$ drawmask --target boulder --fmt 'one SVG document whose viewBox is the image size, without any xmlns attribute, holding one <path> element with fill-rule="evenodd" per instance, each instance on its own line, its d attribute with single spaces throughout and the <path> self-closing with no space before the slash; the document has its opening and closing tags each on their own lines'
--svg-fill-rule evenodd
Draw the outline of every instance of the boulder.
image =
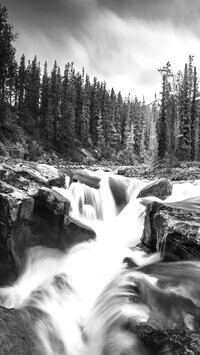
<svg viewBox="0 0 200 355">
<path fill-rule="evenodd" d="M 199 231 L 200 225 L 200 211 L 192 211 L 184 209 L 170 207 L 157 202 L 152 202 L 147 207 L 146 215 L 144 225 L 144 229 L 142 238 L 142 242 L 152 251 L 150 252 L 160 251 L 166 254 L 171 254 L 176 256 L 180 259 L 196 259 L 200 257 L 200 235 Z"/>
<path fill-rule="evenodd" d="M 31 355 L 36 354 L 34 346 L 30 339 L 31 339 L 28 332 L 27 327 L 23 322 L 18 312 L 14 309 L 8 309 L 0 306 L 0 355 Z"/>
<path fill-rule="evenodd" d="M 18 166 L 4 165 L 0 166 L 0 284 L 2 285 L 14 280 L 17 276 L 22 264 L 26 249 L 36 245 L 42 245 L 54 248 L 64 249 L 69 247 L 76 243 L 95 237 L 95 233 L 86 226 L 77 225 L 76 221 L 68 220 L 68 214 L 70 206 L 70 202 L 56 191 L 50 187 L 55 186 L 63 185 L 64 181 L 63 176 L 59 177 L 59 173 L 55 168 L 49 167 L 43 164 L 39 165 L 29 164 Z"/>
<path fill-rule="evenodd" d="M 115 203 L 117 207 L 119 212 L 126 206 L 129 200 L 129 197 L 127 191 L 127 184 L 121 179 L 115 177 L 109 176 L 109 186 L 115 201 Z"/>
<path fill-rule="evenodd" d="M 29 188 L 30 183 L 29 181 L 39 184 L 43 186 L 50 186 L 65 187 L 65 175 L 61 173 L 61 171 L 54 167 L 50 166 L 46 164 L 39 164 L 32 162 L 28 163 L 20 162 L 16 162 L 14 161 L 8 164 L 4 164 L 0 165 L 0 179 L 11 185 L 19 188 L 25 190 L 28 185 Z"/>
<path fill-rule="evenodd" d="M 145 324 L 145 325 L 136 326 L 136 334 L 143 344 L 145 344 L 148 351 L 147 353 L 157 355 L 163 354 L 168 355 L 184 355 L 191 354 L 195 355 L 200 353 L 200 334 L 195 332 L 194 333 L 177 330 L 172 330 L 168 329 L 162 330 L 155 329 L 150 326 Z"/>
<path fill-rule="evenodd" d="M 137 197 L 138 198 L 149 196 L 155 196 L 161 199 L 161 200 L 165 200 L 166 198 L 172 194 L 172 184 L 170 180 L 165 178 L 161 178 L 149 184 L 143 188 L 140 192 Z"/>
<path fill-rule="evenodd" d="M 99 189 L 98 188 L 100 187 L 101 177 L 93 172 L 85 169 L 81 169 L 79 170 L 75 170 L 73 174 L 72 179 L 74 181 L 78 181 L 87 185 L 93 188 Z"/>
</svg>

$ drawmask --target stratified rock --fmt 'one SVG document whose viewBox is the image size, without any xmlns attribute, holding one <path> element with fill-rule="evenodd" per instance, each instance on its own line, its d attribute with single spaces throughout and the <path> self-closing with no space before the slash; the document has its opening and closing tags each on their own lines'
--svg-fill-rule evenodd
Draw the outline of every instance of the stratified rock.
<svg viewBox="0 0 200 355">
<path fill-rule="evenodd" d="M 81 169 L 83 170 L 75 170 L 73 174 L 72 179 L 74 181 L 78 181 L 87 185 L 93 188 L 94 188 L 98 189 L 100 186 L 101 178 L 99 175 L 85 169 Z"/>
<path fill-rule="evenodd" d="M 181 259 L 200 258 L 200 235 L 199 231 L 200 225 L 200 212 L 196 211 L 192 211 L 169 207 L 156 202 L 153 202 L 147 206 L 147 210 L 145 220 L 142 241 L 152 252 L 156 251 L 160 251 L 174 255 Z"/>
<path fill-rule="evenodd" d="M 128 202 L 127 185 L 126 179 L 125 178 L 123 182 L 119 177 L 113 176 L 109 176 L 108 179 L 109 186 L 115 201 L 117 207 L 120 212 Z M 90 171 L 86 169 L 78 169 L 73 172 L 69 170 L 69 175 L 72 181 L 77 181 L 85 184 L 90 187 L 97 189 L 100 188 L 100 184 L 103 177 L 99 174 L 94 172 L 95 171 Z"/>
<path fill-rule="evenodd" d="M 26 180 L 34 182 L 43 186 L 50 186 L 65 187 L 65 176 L 61 172 L 61 171 L 54 167 L 50 166 L 46 164 L 38 164 L 33 162 L 29 163 L 22 163 L 16 163 L 4 164 L 0 166 L 0 179 L 5 182 L 13 186 L 17 187 L 21 189 L 27 189 L 25 188 L 31 184 Z"/>
<path fill-rule="evenodd" d="M 0 284 L 4 284 L 15 279 L 20 268 L 27 248 L 38 245 L 43 245 L 49 247 L 63 249 L 67 248 L 76 243 L 95 237 L 95 233 L 84 226 L 76 225 L 75 221 L 68 221 L 67 218 L 70 206 L 70 202 L 56 191 L 51 189 L 51 185 L 57 186 L 65 182 L 56 170 L 43 164 L 39 164 L 34 168 L 35 164 L 30 163 L 30 168 L 27 164 L 20 166 L 0 166 L 0 265 Z"/>
<path fill-rule="evenodd" d="M 163 200 L 167 199 L 166 198 L 172 194 L 172 184 L 170 180 L 165 178 L 161 178 L 146 186 L 141 190 L 137 197 L 138 198 L 149 196 L 155 196 Z"/>
<path fill-rule="evenodd" d="M 110 176 L 109 179 L 109 186 L 115 201 L 115 203 L 119 211 L 121 211 L 127 204 L 129 200 L 128 194 L 127 191 L 127 186 L 124 181 L 121 180 Z"/>
<path fill-rule="evenodd" d="M 0 306 L 0 355 L 31 355 L 35 354 L 34 346 L 30 339 L 27 329 L 18 313 L 15 309 L 8 309 Z"/>
<path fill-rule="evenodd" d="M 95 235 L 94 231 L 87 226 L 83 224 L 79 221 L 74 219 L 75 218 L 69 217 L 67 213 L 65 216 L 63 227 L 61 233 L 61 248 L 64 249 L 70 245 L 71 247 L 75 244 L 93 239 L 95 239 L 96 235 Z"/>
<path fill-rule="evenodd" d="M 136 334 L 143 344 L 144 343 L 149 351 L 148 354 L 158 355 L 162 354 L 169 355 L 186 355 L 190 354 L 192 355 L 196 355 L 200 353 L 200 333 L 188 333 L 184 331 L 178 330 L 168 330 L 170 329 L 162 330 L 155 329 L 147 325 L 141 325 L 136 327 Z"/>
</svg>

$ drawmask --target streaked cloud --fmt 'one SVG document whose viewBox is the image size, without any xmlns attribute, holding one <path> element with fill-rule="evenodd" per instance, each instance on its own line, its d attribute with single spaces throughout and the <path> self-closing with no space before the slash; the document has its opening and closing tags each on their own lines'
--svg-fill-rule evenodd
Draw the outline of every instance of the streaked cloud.
<svg viewBox="0 0 200 355">
<path fill-rule="evenodd" d="M 132 96 L 137 95 L 141 100 L 143 93 L 148 100 L 153 100 L 155 91 L 160 92 L 160 78 L 157 68 L 165 65 L 168 59 L 176 70 L 182 69 L 190 54 L 195 54 L 195 62 L 200 64 L 200 24 L 198 16 L 200 8 L 200 2 L 196 0 L 173 0 L 169 1 L 157 0 L 45 0 L 3 0 L 3 3 L 7 6 L 11 22 L 15 25 L 15 29 L 20 32 L 20 36 L 16 43 L 19 57 L 23 52 L 31 60 L 36 53 L 42 64 L 47 59 L 50 68 L 55 58 L 62 69 L 67 61 L 73 61 L 77 70 L 81 70 L 83 65 L 91 77 L 95 76 L 100 80 L 106 80 L 109 89 L 113 86 L 116 91 L 121 91 L 125 97 L 130 92 Z"/>
</svg>

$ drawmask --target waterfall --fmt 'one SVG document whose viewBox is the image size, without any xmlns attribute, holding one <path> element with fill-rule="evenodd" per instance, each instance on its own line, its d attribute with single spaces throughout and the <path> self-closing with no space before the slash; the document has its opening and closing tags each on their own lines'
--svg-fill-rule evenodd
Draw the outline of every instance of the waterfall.
<svg viewBox="0 0 200 355">
<path fill-rule="evenodd" d="M 137 199 L 138 191 L 149 182 L 136 180 L 124 181 L 112 176 L 103 175 L 98 189 L 89 187 L 79 182 L 68 184 L 66 189 L 54 188 L 71 202 L 70 216 L 83 222 L 95 230 L 97 236 L 96 240 L 79 244 L 66 251 L 60 251 L 42 247 L 30 248 L 27 252 L 26 263 L 22 272 L 17 281 L 12 285 L 0 289 L 0 297 L 1 305 L 10 308 L 15 307 L 31 332 L 37 355 L 115 355 L 128 354 L 133 355 L 150 354 L 150 352 L 136 335 L 136 327 L 149 321 L 162 328 L 169 326 L 176 329 L 178 323 L 189 330 L 197 330 L 198 326 L 195 320 L 195 314 L 200 312 L 200 297 L 199 284 L 200 262 L 191 262 L 173 263 L 159 263 L 160 255 L 148 256 L 136 249 L 129 249 L 139 243 L 142 234 L 146 205 L 156 197 Z M 181 194 L 176 185 L 174 195 L 163 203 L 171 205 L 184 204 L 184 197 L 191 206 L 194 201 L 194 197 L 190 198 L 188 194 Z M 132 260 L 135 267 L 129 270 L 123 261 L 127 256 Z M 196 207 L 200 200 L 196 198 Z M 177 202 L 177 196 L 181 201 Z"/>
</svg>

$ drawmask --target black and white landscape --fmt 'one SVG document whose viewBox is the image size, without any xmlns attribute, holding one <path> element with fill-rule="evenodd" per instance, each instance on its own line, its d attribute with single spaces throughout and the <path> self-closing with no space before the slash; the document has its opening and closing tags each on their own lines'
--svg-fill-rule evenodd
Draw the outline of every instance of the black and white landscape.
<svg viewBox="0 0 200 355">
<path fill-rule="evenodd" d="M 0 355 L 157 355 L 161 354 L 182 355 L 200 353 L 200 236 L 200 94 L 199 81 L 200 63 L 199 0 L 173 0 L 169 1 L 145 0 L 73 0 L 2 0 L 0 4 Z"/>
</svg>

